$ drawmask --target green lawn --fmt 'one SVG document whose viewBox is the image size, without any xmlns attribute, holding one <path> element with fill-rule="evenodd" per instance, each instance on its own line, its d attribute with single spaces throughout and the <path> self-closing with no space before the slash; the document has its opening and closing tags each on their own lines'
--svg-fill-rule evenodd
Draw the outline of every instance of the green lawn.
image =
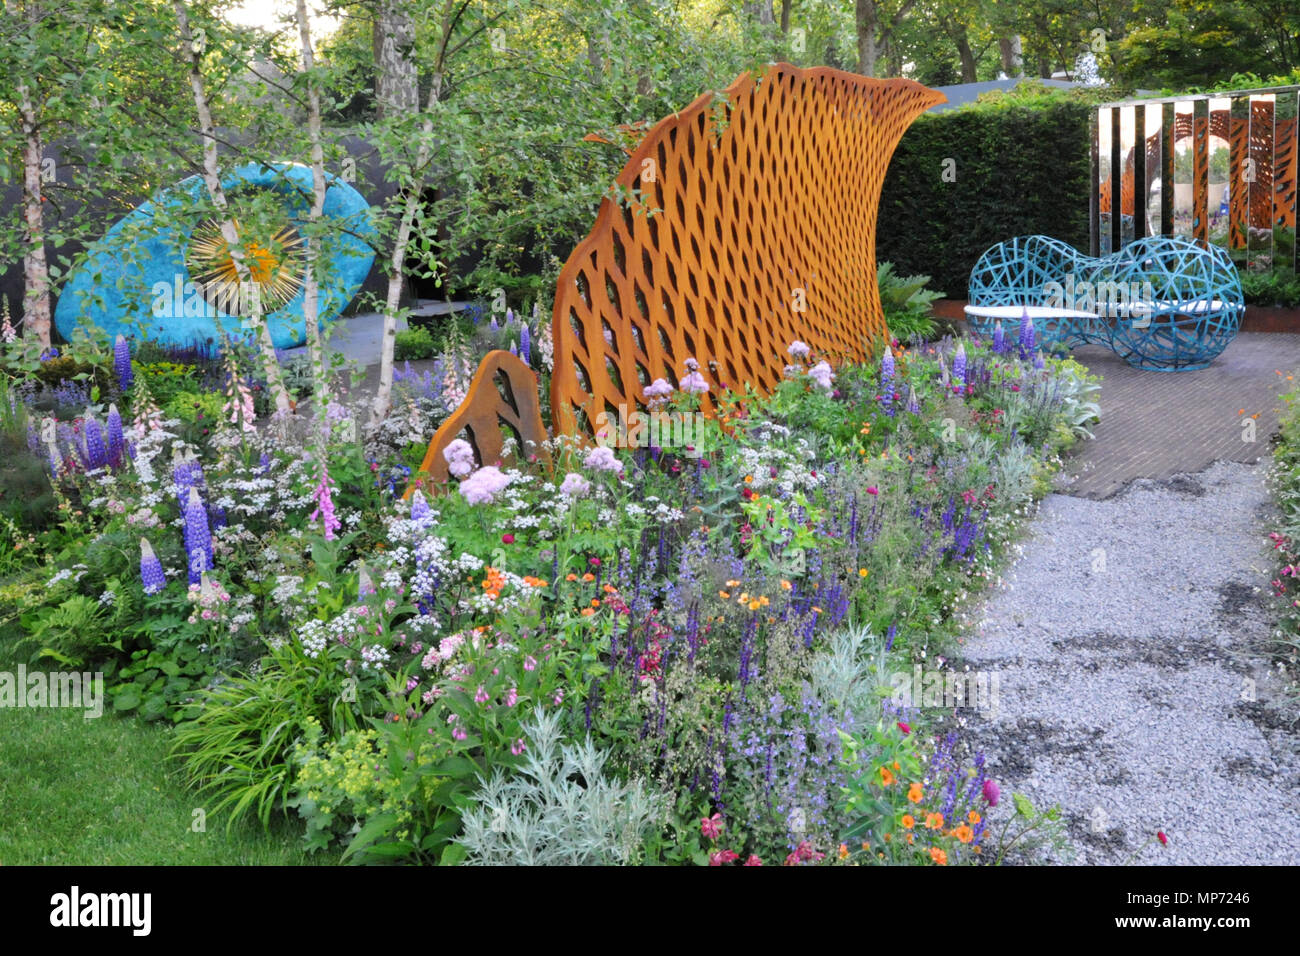
<svg viewBox="0 0 1300 956">
<path fill-rule="evenodd" d="M 99 719 L 85 719 L 81 710 L 0 708 L 0 865 L 41 864 L 92 865 L 269 865 L 327 864 L 337 862 L 337 854 L 307 854 L 302 848 L 300 832 L 288 825 L 274 826 L 269 834 L 256 823 L 227 828 L 225 818 L 208 815 L 205 832 L 193 832 L 194 810 L 203 807 L 203 800 L 185 787 L 173 762 L 166 759 L 170 736 L 168 728 L 114 715 L 110 708 Z M 16 672 L 14 623 L 0 625 L 0 671 Z"/>
</svg>

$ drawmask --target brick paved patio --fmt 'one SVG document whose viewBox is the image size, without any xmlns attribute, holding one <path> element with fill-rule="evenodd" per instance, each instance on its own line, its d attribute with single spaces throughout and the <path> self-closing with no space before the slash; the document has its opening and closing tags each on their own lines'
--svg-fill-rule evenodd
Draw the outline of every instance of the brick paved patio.
<svg viewBox="0 0 1300 956">
<path fill-rule="evenodd" d="M 1101 423 L 1095 428 L 1095 440 L 1080 443 L 1066 462 L 1065 493 L 1094 500 L 1110 497 L 1135 478 L 1165 479 L 1175 474 L 1199 472 L 1216 460 L 1254 463 L 1270 452 L 1269 439 L 1277 430 L 1281 393 L 1297 385 L 1286 378 L 1300 368 L 1300 334 L 1242 333 L 1209 368 L 1194 372 L 1164 373 L 1133 369 L 1104 347 L 1080 347 L 1073 356 L 1103 378 Z M 1242 421 L 1256 414 L 1253 443 L 1243 439 L 1249 435 Z"/>
</svg>

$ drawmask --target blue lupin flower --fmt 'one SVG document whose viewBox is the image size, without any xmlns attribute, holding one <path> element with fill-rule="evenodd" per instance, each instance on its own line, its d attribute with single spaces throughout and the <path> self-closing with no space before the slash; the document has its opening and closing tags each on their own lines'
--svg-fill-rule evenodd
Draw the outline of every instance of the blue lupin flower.
<svg viewBox="0 0 1300 956">
<path fill-rule="evenodd" d="M 511 308 L 507 307 L 505 315 L 505 325 L 510 326 L 514 321 L 514 314 Z"/>
<path fill-rule="evenodd" d="M 992 349 L 995 354 L 1003 354 L 1005 351 L 1005 334 L 1000 320 L 996 320 L 993 335 Z"/>
<path fill-rule="evenodd" d="M 159 559 L 147 539 L 142 537 L 140 541 L 141 554 L 140 567 L 140 573 L 145 593 L 150 595 L 158 593 L 164 589 L 166 585 L 165 575 Z"/>
<path fill-rule="evenodd" d="M 207 514 L 196 488 L 190 486 L 184 514 L 184 543 L 188 559 L 189 583 L 193 585 L 201 584 L 203 572 L 214 568 L 211 538 Z"/>
<path fill-rule="evenodd" d="M 85 416 L 85 443 L 86 461 L 88 470 L 93 470 L 104 467 L 107 461 L 107 453 L 101 428 L 88 409 Z"/>
<path fill-rule="evenodd" d="M 107 430 L 108 434 L 107 453 L 107 461 L 114 469 L 121 464 L 124 450 L 123 427 L 121 416 L 115 404 L 111 404 L 107 416 Z"/>
<path fill-rule="evenodd" d="M 118 378 L 119 390 L 124 393 L 128 391 L 133 382 L 133 374 L 129 344 L 124 336 L 118 335 L 115 342 L 114 353 L 114 368 Z"/>
<path fill-rule="evenodd" d="M 523 324 L 520 333 L 519 346 L 518 355 L 525 364 L 531 364 L 531 335 L 529 325 Z"/>
<path fill-rule="evenodd" d="M 967 360 L 964 348 L 964 344 L 959 343 L 953 357 L 952 372 L 952 380 L 959 389 L 965 387 L 965 378 L 967 367 Z"/>
<path fill-rule="evenodd" d="M 1022 360 L 1028 359 L 1034 353 L 1036 335 L 1035 326 L 1026 308 L 1022 315 L 1019 332 L 1019 353 Z"/>
</svg>

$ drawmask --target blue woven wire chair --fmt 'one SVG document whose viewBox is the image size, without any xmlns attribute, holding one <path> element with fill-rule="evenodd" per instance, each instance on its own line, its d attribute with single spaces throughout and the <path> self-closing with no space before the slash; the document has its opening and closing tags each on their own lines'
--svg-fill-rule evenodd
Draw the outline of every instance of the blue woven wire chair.
<svg viewBox="0 0 1300 956">
<path fill-rule="evenodd" d="M 1187 371 L 1207 367 L 1227 346 L 1239 330 L 1245 303 L 1236 269 L 1224 250 L 1178 237 L 1149 237 L 1126 244 L 1121 251 L 1094 259 L 1051 237 L 1036 235 L 1013 238 L 990 248 L 980 257 L 971 273 L 967 318 L 974 332 L 990 336 L 996 321 L 1015 324 L 1026 311 L 1035 325 L 1040 342 L 1071 347 L 1083 344 L 1106 345 L 1135 367 L 1163 371 Z"/>
</svg>

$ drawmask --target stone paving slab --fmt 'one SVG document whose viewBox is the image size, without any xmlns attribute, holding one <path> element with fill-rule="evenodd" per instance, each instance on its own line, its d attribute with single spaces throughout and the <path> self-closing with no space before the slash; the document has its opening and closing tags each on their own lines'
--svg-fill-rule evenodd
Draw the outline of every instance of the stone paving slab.
<svg viewBox="0 0 1300 956">
<path fill-rule="evenodd" d="M 1154 372 L 1132 368 L 1106 348 L 1092 346 L 1076 348 L 1072 355 L 1102 378 L 1101 419 L 1092 441 L 1081 442 L 1067 460 L 1061 492 L 1095 500 L 1109 498 L 1137 478 L 1164 480 L 1174 475 L 1200 472 L 1217 460 L 1254 464 L 1269 453 L 1269 438 L 1277 432 L 1281 405 L 1280 394 L 1297 385 L 1286 378 L 1300 368 L 1300 334 L 1242 333 L 1208 369 L 1188 372 Z M 1244 420 L 1255 415 L 1253 439 Z"/>
</svg>

